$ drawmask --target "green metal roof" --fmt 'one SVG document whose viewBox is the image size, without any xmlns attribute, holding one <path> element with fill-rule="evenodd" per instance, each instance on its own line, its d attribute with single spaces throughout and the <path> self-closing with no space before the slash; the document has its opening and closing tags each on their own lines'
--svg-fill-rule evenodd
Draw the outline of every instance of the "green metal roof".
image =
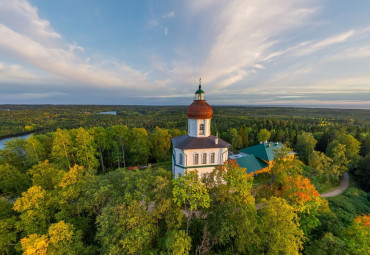
<svg viewBox="0 0 370 255">
<path fill-rule="evenodd" d="M 201 85 L 199 85 L 199 89 L 194 93 L 197 94 L 201 94 L 204 93 L 202 94 L 206 93 L 201 89 Z"/>
<path fill-rule="evenodd" d="M 236 159 L 236 161 L 239 166 L 247 169 L 247 173 L 252 173 L 258 170 L 268 167 L 268 164 L 257 158 L 253 155 L 248 154 L 246 155 Z"/>
<path fill-rule="evenodd" d="M 248 154 L 252 154 L 256 156 L 257 158 L 262 159 L 268 161 L 272 161 L 274 158 L 275 150 L 279 149 L 283 146 L 282 143 L 267 142 L 264 143 L 248 147 L 240 150 L 242 152 Z"/>
</svg>

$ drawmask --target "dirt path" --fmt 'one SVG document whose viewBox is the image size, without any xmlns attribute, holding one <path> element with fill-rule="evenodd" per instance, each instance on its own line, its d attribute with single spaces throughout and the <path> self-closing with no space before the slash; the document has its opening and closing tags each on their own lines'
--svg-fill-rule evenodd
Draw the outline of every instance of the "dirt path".
<svg viewBox="0 0 370 255">
<path fill-rule="evenodd" d="M 341 194 L 348 188 L 349 184 L 349 176 L 347 172 L 346 171 L 343 175 L 343 177 L 340 186 L 329 192 L 324 193 L 319 196 L 323 197 L 333 197 Z"/>
</svg>

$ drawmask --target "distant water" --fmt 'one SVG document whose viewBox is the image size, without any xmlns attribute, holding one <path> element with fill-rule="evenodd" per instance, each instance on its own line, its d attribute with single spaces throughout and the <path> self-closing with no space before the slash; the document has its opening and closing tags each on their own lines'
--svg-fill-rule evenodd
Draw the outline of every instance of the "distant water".
<svg viewBox="0 0 370 255">
<path fill-rule="evenodd" d="M 5 142 L 8 141 L 13 140 L 11 139 L 18 138 L 25 139 L 31 136 L 31 134 L 25 134 L 27 135 L 22 135 L 8 138 L 0 139 L 0 149 L 1 149 L 5 146 Z"/>
<path fill-rule="evenodd" d="M 117 112 L 115 111 L 106 111 L 104 112 L 100 112 L 99 114 L 115 115 L 117 115 Z"/>
</svg>

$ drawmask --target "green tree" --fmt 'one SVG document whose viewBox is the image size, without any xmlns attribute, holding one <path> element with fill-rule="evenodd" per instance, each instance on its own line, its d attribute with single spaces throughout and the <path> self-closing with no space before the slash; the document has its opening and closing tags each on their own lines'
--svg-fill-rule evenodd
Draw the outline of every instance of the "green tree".
<svg viewBox="0 0 370 255">
<path fill-rule="evenodd" d="M 41 162 L 28 171 L 28 174 L 32 176 L 32 182 L 33 186 L 41 186 L 43 189 L 48 190 L 53 190 L 60 182 L 65 173 L 65 171 L 61 170 L 59 170 L 55 164 L 51 163 L 50 164 L 48 160 L 43 161 L 45 162 Z"/>
<path fill-rule="evenodd" d="M 345 255 L 349 255 L 348 249 L 344 241 L 337 237 L 332 234 L 333 233 L 327 232 L 321 239 L 313 241 L 305 250 L 305 254 L 310 255 L 335 255 L 340 254 Z"/>
<path fill-rule="evenodd" d="M 93 136 L 89 134 L 86 130 L 81 127 L 77 130 L 76 140 L 74 146 L 76 163 L 81 166 L 82 166 L 86 169 L 92 173 L 95 173 L 98 165 L 98 161 L 95 157 L 96 149 L 96 144 L 95 144 Z"/>
<path fill-rule="evenodd" d="M 348 165 L 349 168 L 353 168 L 357 167 L 357 164 L 359 160 L 360 142 L 351 135 L 349 134 L 344 134 L 340 136 L 339 135 L 338 142 L 341 144 L 345 145 L 345 154 L 347 159 L 349 160 Z"/>
<path fill-rule="evenodd" d="M 16 168 L 11 165 L 7 164 L 4 164 L 0 165 L 0 189 L 2 194 L 8 196 L 12 197 L 16 197 L 20 195 L 21 193 L 29 188 L 31 183 L 29 178 L 26 174 L 22 173 L 16 169 Z"/>
<path fill-rule="evenodd" d="M 150 146 L 149 137 L 147 132 L 146 129 L 142 128 L 132 128 L 129 143 L 129 149 L 131 164 L 135 165 L 140 164 L 147 164 L 150 152 Z"/>
<path fill-rule="evenodd" d="M 61 221 L 50 225 L 48 232 L 48 244 L 49 242 L 48 250 L 48 254 L 77 254 L 75 255 L 84 254 L 88 254 L 81 240 L 82 238 L 82 231 L 76 231 L 74 226 L 71 224 L 63 222 L 65 221 Z"/>
<path fill-rule="evenodd" d="M 152 132 L 150 136 L 151 148 L 151 156 L 156 159 L 157 162 L 165 161 L 170 159 L 171 138 L 171 136 L 168 131 L 167 129 L 162 129 L 158 127 L 155 127 L 154 131 Z"/>
<path fill-rule="evenodd" d="M 94 137 L 95 143 L 97 146 L 97 147 L 99 154 L 99 159 L 101 167 L 102 172 L 104 173 L 106 172 L 105 167 L 105 165 L 103 156 L 103 152 L 109 148 L 109 144 L 108 143 L 109 139 L 105 128 L 101 127 L 95 127 L 89 130 L 89 131 Z"/>
<path fill-rule="evenodd" d="M 37 139 L 34 135 L 32 135 L 26 140 L 25 147 L 26 159 L 29 167 L 30 166 L 31 166 L 39 163 L 45 160 L 47 155 L 43 145 L 41 141 Z"/>
<path fill-rule="evenodd" d="M 164 250 L 166 254 L 177 255 L 188 255 L 191 249 L 191 238 L 182 230 L 173 230 L 167 232 L 166 235 L 164 243 Z"/>
<path fill-rule="evenodd" d="M 332 175 L 334 179 L 338 179 L 340 175 L 344 172 L 348 170 L 348 165 L 349 161 L 346 155 L 346 145 L 339 143 L 335 141 L 336 142 L 333 142 L 328 145 L 326 154 L 333 160 L 333 162 L 331 170 L 331 175 Z"/>
<path fill-rule="evenodd" d="M 126 157 L 125 155 L 127 150 L 130 131 L 127 126 L 120 125 L 116 125 L 111 127 L 108 129 L 108 134 L 112 137 L 114 152 L 114 160 L 118 167 L 121 167 L 121 161 L 123 167 L 126 167 Z"/>
<path fill-rule="evenodd" d="M 370 134 L 368 133 L 364 135 L 363 139 L 361 139 L 361 145 L 360 152 L 361 156 L 366 156 L 369 152 L 370 154 Z"/>
<path fill-rule="evenodd" d="M 5 199 L 0 197 L 0 253 L 3 254 L 14 254 L 14 246 L 16 242 L 17 238 L 17 233 L 16 228 L 17 216 L 16 218 L 15 213 L 12 209 L 12 205 Z"/>
<path fill-rule="evenodd" d="M 292 154 L 291 155 L 292 151 L 289 147 L 283 146 L 279 149 L 275 151 L 274 158 L 274 162 L 272 167 L 270 170 L 271 180 L 271 184 L 278 183 L 276 184 L 282 185 L 285 183 L 286 179 L 289 175 L 295 176 L 303 171 L 303 166 L 304 164 L 299 160 L 294 158 Z"/>
<path fill-rule="evenodd" d="M 27 169 L 27 165 L 25 151 L 25 139 L 15 138 L 13 139 L 5 142 L 5 146 L 0 151 L 0 163 L 3 164 L 7 164 L 11 165 L 20 171 L 20 172 L 25 173 Z"/>
<path fill-rule="evenodd" d="M 344 235 L 344 239 L 346 242 L 352 254 L 369 254 L 370 252 L 370 214 L 367 215 L 359 216 L 355 218 L 353 222 L 345 231 Z"/>
<path fill-rule="evenodd" d="M 178 129 L 169 129 L 169 134 L 170 132 L 171 137 L 175 137 L 180 136 L 186 134 L 187 134 L 187 132 L 181 131 Z"/>
<path fill-rule="evenodd" d="M 231 143 L 232 151 L 235 152 L 239 149 L 241 148 L 242 144 L 242 138 L 239 134 L 236 128 L 231 128 L 228 130 L 228 134 L 230 138 Z"/>
<path fill-rule="evenodd" d="M 343 134 L 345 135 L 341 135 L 338 139 L 339 143 L 346 145 L 346 151 L 347 157 L 351 160 L 355 158 L 359 153 L 361 143 L 351 135 L 349 134 Z"/>
<path fill-rule="evenodd" d="M 70 134 L 67 130 L 59 129 L 59 127 L 55 133 L 54 131 L 54 136 L 53 141 L 51 157 L 52 157 L 54 162 L 64 169 L 69 169 L 73 165 L 76 163 L 74 158 L 73 151 L 73 144 L 72 139 Z"/>
<path fill-rule="evenodd" d="M 249 141 L 248 138 L 248 130 L 246 126 L 245 125 L 241 125 L 243 126 L 240 126 L 239 133 L 240 138 L 241 136 L 241 148 L 249 147 L 248 146 Z"/>
<path fill-rule="evenodd" d="M 98 228 L 97 239 L 102 244 L 102 253 L 107 254 L 142 254 L 150 250 L 150 242 L 156 238 L 157 227 L 154 224 L 153 218 L 143 205 L 134 200 L 128 205 L 123 204 L 115 206 L 109 206 L 104 208 L 101 215 L 97 219 Z"/>
<path fill-rule="evenodd" d="M 338 166 L 332 164 L 333 160 L 325 155 L 324 153 L 317 151 L 315 151 L 309 156 L 308 161 L 309 166 L 313 167 L 314 171 L 314 173 L 320 176 L 323 176 L 327 181 L 334 180 L 337 178 L 340 173 L 338 173 Z"/>
<path fill-rule="evenodd" d="M 251 193 L 253 179 L 247 174 L 245 169 L 238 166 L 236 162 L 231 160 L 213 170 L 211 174 L 206 179 L 206 185 L 209 189 L 209 194 L 211 198 L 210 207 L 206 210 L 207 214 L 206 223 L 207 229 L 210 233 L 209 243 L 218 245 L 224 250 L 231 249 L 240 254 L 252 254 L 257 252 L 256 248 L 259 246 L 259 239 L 255 232 L 257 225 L 257 215 L 254 198 Z"/>
<path fill-rule="evenodd" d="M 258 141 L 268 141 L 271 136 L 271 133 L 266 129 L 262 129 L 258 132 L 257 137 Z"/>
<path fill-rule="evenodd" d="M 63 176 L 57 188 L 59 188 L 50 194 L 52 194 L 50 199 L 52 203 L 48 203 L 59 211 L 54 215 L 56 220 L 61 221 L 63 220 L 74 225 L 78 229 L 86 229 L 86 225 L 90 218 L 85 217 L 84 213 L 91 215 L 91 212 L 85 212 L 81 209 L 80 200 L 83 195 L 86 191 L 90 183 L 90 179 L 95 175 L 91 175 L 90 171 L 81 166 L 76 165 L 63 175 Z"/>
<path fill-rule="evenodd" d="M 262 241 L 263 253 L 266 254 L 298 254 L 302 247 L 304 236 L 302 231 L 299 227 L 299 220 L 294 208 L 288 204 L 283 198 L 271 197 L 269 200 L 265 201 L 263 206 L 259 213 L 260 217 L 259 232 Z"/>
<path fill-rule="evenodd" d="M 361 184 L 362 189 L 363 189 L 368 192 L 370 191 L 370 184 L 369 186 L 370 180 L 370 152 L 363 158 L 362 158 L 359 164 L 359 166 L 355 173 L 358 178 L 357 177 L 357 181 Z"/>
<path fill-rule="evenodd" d="M 189 171 L 183 176 L 178 177 L 173 180 L 173 200 L 176 205 L 185 207 L 187 219 L 186 233 L 188 234 L 189 232 L 190 223 L 194 215 L 194 211 L 203 208 L 208 208 L 210 205 L 210 197 L 206 187 L 201 181 L 196 170 L 192 171 Z"/>
<path fill-rule="evenodd" d="M 309 157 L 314 151 L 315 146 L 317 142 L 311 133 L 302 132 L 302 134 L 297 136 L 297 138 L 296 149 L 299 155 L 301 160 L 306 163 L 308 163 L 308 159 Z"/>
</svg>

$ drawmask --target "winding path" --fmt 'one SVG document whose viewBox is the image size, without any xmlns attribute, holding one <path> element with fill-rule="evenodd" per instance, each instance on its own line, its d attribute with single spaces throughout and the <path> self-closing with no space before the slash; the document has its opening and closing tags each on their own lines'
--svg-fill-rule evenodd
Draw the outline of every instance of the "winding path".
<svg viewBox="0 0 370 255">
<path fill-rule="evenodd" d="M 329 192 L 324 193 L 319 196 L 323 197 L 333 197 L 341 194 L 348 188 L 349 184 L 349 176 L 347 172 L 346 171 L 343 175 L 343 177 L 340 186 L 339 186 L 333 190 Z"/>
</svg>

